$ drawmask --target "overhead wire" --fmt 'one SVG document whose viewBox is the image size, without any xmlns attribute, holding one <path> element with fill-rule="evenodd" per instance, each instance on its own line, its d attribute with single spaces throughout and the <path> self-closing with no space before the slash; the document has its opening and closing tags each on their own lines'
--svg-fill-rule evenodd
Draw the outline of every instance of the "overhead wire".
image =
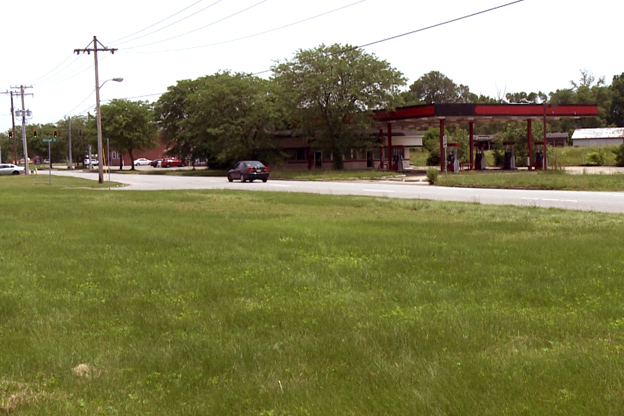
<svg viewBox="0 0 624 416">
<path fill-rule="evenodd" d="M 221 45 L 255 37 L 280 30 L 316 19 L 324 16 L 356 5 L 364 2 L 368 0 L 360 0 L 355 2 L 320 14 L 304 19 L 284 25 L 249 35 L 224 41 L 204 45 L 194 46 L 195 47 L 180 48 L 173 50 L 141 52 L 133 52 L 136 53 L 167 53 L 184 51 L 209 47 Z"/>
<path fill-rule="evenodd" d="M 111 42 L 111 44 L 116 44 L 120 41 L 149 29 L 173 17 L 191 8 L 205 0 L 199 0 L 194 3 L 179 11 L 153 24 L 142 29 L 131 34 L 118 39 Z M 201 11 L 205 9 L 200 10 Z"/>
<path fill-rule="evenodd" d="M 203 26 L 181 34 L 172 37 L 147 44 L 132 47 L 124 48 L 127 50 L 140 48 L 150 46 L 161 43 L 176 39 L 190 34 L 224 21 L 247 11 L 260 5 L 269 0 L 262 0 L 244 9 L 238 11 L 234 13 Z"/>
<path fill-rule="evenodd" d="M 142 36 L 127 40 L 123 42 L 119 43 L 119 45 L 137 40 L 150 35 L 158 32 L 176 24 L 181 22 L 202 12 L 210 8 L 223 1 L 224 0 L 218 0 L 202 9 L 181 19 L 171 23 L 158 29 L 143 35 Z M 168 20 L 172 16 L 160 21 Z M 192 6 L 190 6 L 183 10 L 185 10 Z M 112 44 L 116 44 L 116 42 L 112 42 Z M 161 22 L 154 24 L 156 25 Z M 196 4 L 200 2 L 194 3 Z M 204 0 L 199 0 L 202 1 Z"/>
<path fill-rule="evenodd" d="M 65 59 L 60 63 L 52 69 L 43 75 L 36 79 L 30 82 L 29 84 L 33 85 L 40 81 L 42 82 L 54 76 L 55 75 L 50 75 L 51 74 L 58 68 L 70 59 L 70 58 L 75 55 L 72 54 Z M 60 72 L 64 70 L 68 67 L 75 62 L 75 60 L 60 70 L 57 72 Z M 49 78 L 48 75 L 49 75 L 51 76 Z"/>
</svg>

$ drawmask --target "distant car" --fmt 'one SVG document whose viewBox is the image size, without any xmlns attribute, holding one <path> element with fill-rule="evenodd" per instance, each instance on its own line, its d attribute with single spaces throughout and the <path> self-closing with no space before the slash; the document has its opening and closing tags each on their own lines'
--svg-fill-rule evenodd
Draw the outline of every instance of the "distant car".
<svg viewBox="0 0 624 416">
<path fill-rule="evenodd" d="M 85 158 L 83 162 L 85 167 L 88 167 L 90 163 L 92 167 L 93 166 L 98 166 L 99 162 L 97 158 L 93 159 L 91 159 L 91 162 L 89 158 Z"/>
<path fill-rule="evenodd" d="M 163 159 L 159 158 L 157 159 L 156 159 L 151 162 L 151 166 L 156 167 L 160 167 Z"/>
<path fill-rule="evenodd" d="M 186 166 L 186 162 L 182 160 L 175 158 L 164 158 L 161 163 L 162 168 L 175 167 Z"/>
<path fill-rule="evenodd" d="M 147 166 L 151 165 L 152 162 L 153 161 L 146 158 L 139 158 L 134 161 L 134 165 L 137 166 Z"/>
<path fill-rule="evenodd" d="M 229 182 L 231 182 L 235 179 L 240 179 L 242 183 L 248 181 L 252 182 L 257 179 L 267 182 L 269 175 L 269 168 L 258 161 L 238 161 L 232 169 L 229 170 L 227 176 Z"/>
<path fill-rule="evenodd" d="M 0 164 L 0 175 L 15 175 L 24 174 L 25 170 L 24 167 L 21 167 L 13 164 L 7 163 L 4 163 Z"/>
</svg>

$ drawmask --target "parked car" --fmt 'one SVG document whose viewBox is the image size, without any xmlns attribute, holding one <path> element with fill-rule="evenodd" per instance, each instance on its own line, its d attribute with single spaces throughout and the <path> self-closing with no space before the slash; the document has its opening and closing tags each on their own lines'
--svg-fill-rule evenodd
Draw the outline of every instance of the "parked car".
<svg viewBox="0 0 624 416">
<path fill-rule="evenodd" d="M 175 167 L 186 166 L 186 162 L 182 160 L 175 158 L 171 158 L 167 157 L 162 160 L 161 165 L 164 168 L 171 167 Z"/>
<path fill-rule="evenodd" d="M 7 163 L 4 163 L 0 164 L 0 175 L 15 175 L 24 174 L 25 170 L 24 167 L 21 167 L 13 164 Z"/>
<path fill-rule="evenodd" d="M 259 179 L 266 183 L 269 176 L 269 168 L 258 161 L 238 161 L 233 168 L 228 171 L 227 177 L 229 182 L 231 182 L 235 179 L 240 179 L 242 183 L 248 181 L 252 182 L 256 179 Z"/>
<path fill-rule="evenodd" d="M 135 160 L 134 163 L 135 166 L 147 166 L 151 165 L 152 162 L 153 161 L 143 157 Z"/>
<path fill-rule="evenodd" d="M 158 158 L 158 159 L 153 160 L 151 164 L 152 167 L 161 167 L 162 161 L 163 160 L 162 158 Z"/>
<path fill-rule="evenodd" d="M 98 166 L 99 164 L 99 162 L 97 158 L 95 158 L 91 159 L 91 163 L 89 158 L 85 158 L 83 162 L 85 167 L 88 167 L 90 163 L 92 167 L 93 166 Z"/>
</svg>

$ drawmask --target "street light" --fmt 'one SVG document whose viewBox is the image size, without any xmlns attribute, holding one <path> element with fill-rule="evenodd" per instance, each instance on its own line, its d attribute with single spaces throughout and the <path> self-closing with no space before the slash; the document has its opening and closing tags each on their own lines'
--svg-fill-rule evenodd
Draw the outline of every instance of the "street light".
<svg viewBox="0 0 624 416">
<path fill-rule="evenodd" d="M 97 137 L 98 159 L 98 179 L 99 183 L 103 183 L 104 180 L 103 175 L 103 154 L 102 135 L 101 126 L 100 103 L 100 99 L 99 90 L 105 83 L 109 81 L 122 82 L 124 78 L 114 78 L 104 81 L 100 86 L 99 83 L 97 67 L 97 60 L 96 62 L 96 108 L 97 130 Z"/>
</svg>

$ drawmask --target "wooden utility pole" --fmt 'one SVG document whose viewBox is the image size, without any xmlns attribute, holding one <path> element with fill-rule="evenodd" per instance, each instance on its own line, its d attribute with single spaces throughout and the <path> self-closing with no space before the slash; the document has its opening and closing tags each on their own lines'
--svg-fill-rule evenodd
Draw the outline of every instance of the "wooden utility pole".
<svg viewBox="0 0 624 416">
<path fill-rule="evenodd" d="M 100 104 L 100 96 L 99 92 L 100 86 L 99 81 L 98 66 L 97 51 L 104 51 L 113 53 L 118 49 L 112 48 L 108 48 L 103 45 L 97 40 L 96 36 L 93 37 L 93 42 L 88 45 L 86 49 L 75 49 L 74 52 L 78 54 L 85 53 L 90 54 L 90 52 L 94 52 L 95 73 L 96 99 L 96 109 L 97 131 L 97 141 L 98 163 L 98 179 L 99 183 L 103 183 L 104 179 L 103 174 L 103 151 L 101 125 Z M 101 47 L 97 48 L 99 44 Z"/>
</svg>

